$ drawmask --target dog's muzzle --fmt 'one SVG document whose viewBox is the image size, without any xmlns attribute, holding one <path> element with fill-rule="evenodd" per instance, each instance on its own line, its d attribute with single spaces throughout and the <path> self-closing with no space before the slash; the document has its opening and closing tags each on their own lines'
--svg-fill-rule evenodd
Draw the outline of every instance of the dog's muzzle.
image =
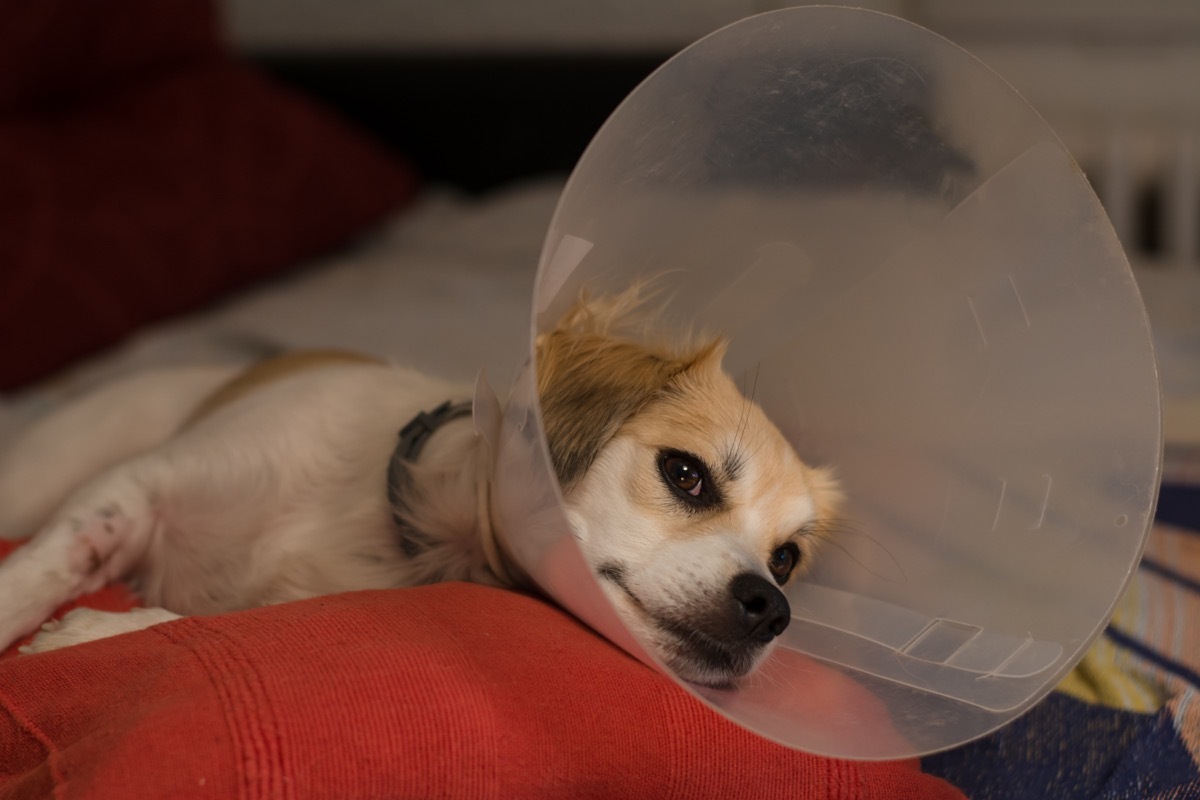
<svg viewBox="0 0 1200 800">
<path fill-rule="evenodd" d="M 754 668 L 767 646 L 785 630 L 790 621 L 790 606 L 782 592 L 768 580 L 754 573 L 741 573 L 733 577 L 718 597 L 713 598 L 706 611 L 683 620 L 660 620 L 660 625 L 674 636 L 677 643 L 669 659 L 671 666 L 685 679 L 718 688 L 728 688 L 732 680 L 744 675 Z"/>
</svg>

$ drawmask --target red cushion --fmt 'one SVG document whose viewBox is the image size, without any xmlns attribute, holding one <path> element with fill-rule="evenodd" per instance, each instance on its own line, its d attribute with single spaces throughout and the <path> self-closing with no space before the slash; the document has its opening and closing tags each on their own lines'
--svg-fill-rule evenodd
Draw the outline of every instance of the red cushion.
<svg viewBox="0 0 1200 800">
<path fill-rule="evenodd" d="M 133 0 L 69 5 L 82 22 L 53 2 L 41 16 L 29 4 L 0 0 L 0 54 L 12 39 L 26 69 L 6 84 L 0 77 L 0 103 L 21 108 L 0 114 L 0 319 L 0 390 L 12 388 L 112 343 L 140 325 L 197 307 L 227 292 L 325 251 L 375 223 L 415 192 L 415 178 L 406 166 L 319 108 L 223 55 L 214 37 L 210 3 Z M 63 58 L 46 64 L 41 52 L 7 26 L 15 19 L 24 35 Z M 154 34 L 182 47 L 182 55 L 155 51 Z M 94 39 L 80 34 L 89 19 L 94 26 Z M 80 45 L 78 52 L 63 53 L 63 42 Z"/>
<path fill-rule="evenodd" d="M 861 763 L 820 758 L 775 745 L 741 729 L 702 705 L 669 680 L 634 660 L 555 607 L 524 594 L 456 583 L 404 590 L 344 594 L 216 617 L 188 619 L 51 653 L 0 659 L 0 798 L 67 797 L 445 797 L 617 797 L 962 798 L 952 787 L 919 771 L 915 762 Z M 113 608 L 128 606 L 131 598 L 111 589 L 94 602 Z"/>
</svg>

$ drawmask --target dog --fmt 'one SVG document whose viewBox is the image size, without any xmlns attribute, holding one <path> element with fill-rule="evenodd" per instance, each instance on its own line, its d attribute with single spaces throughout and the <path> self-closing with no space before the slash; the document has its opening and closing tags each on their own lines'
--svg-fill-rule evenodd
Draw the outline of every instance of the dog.
<svg viewBox="0 0 1200 800">
<path fill-rule="evenodd" d="M 394 588 L 455 579 L 512 588 L 532 588 L 490 522 L 490 462 L 470 418 L 469 388 L 356 353 L 319 351 L 283 354 L 248 368 L 185 368 L 149 372 L 104 387 L 35 424 L 0 461 L 0 531 L 32 538 L 0 565 L 0 649 L 42 627 L 23 652 L 38 653 L 191 615 L 214 614 L 349 590 Z M 718 336 L 671 341 L 648 329 L 645 299 L 636 290 L 580 301 L 534 343 L 541 420 L 573 535 L 620 618 L 679 677 L 704 686 L 729 688 L 760 665 L 791 618 L 783 589 L 809 565 L 834 516 L 841 494 L 831 472 L 804 464 L 780 432 L 721 368 L 726 342 Z M 61 603 L 117 580 L 129 581 L 147 607 L 122 614 L 80 609 L 42 625 Z"/>
</svg>

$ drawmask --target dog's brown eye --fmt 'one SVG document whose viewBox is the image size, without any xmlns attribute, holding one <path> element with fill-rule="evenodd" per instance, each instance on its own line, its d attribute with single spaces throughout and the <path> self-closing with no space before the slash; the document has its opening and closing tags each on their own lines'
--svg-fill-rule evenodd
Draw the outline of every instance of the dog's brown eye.
<svg viewBox="0 0 1200 800">
<path fill-rule="evenodd" d="M 658 454 L 658 464 L 663 481 L 687 511 L 703 512 L 722 505 L 722 495 L 711 478 L 711 473 L 704 461 L 698 457 L 687 452 L 675 450 L 661 450 Z"/>
<path fill-rule="evenodd" d="M 799 550 L 796 544 L 790 542 L 775 549 L 772 553 L 768 563 L 768 569 L 780 585 L 786 581 L 799 560 Z"/>
<path fill-rule="evenodd" d="M 698 465 L 684 456 L 678 455 L 668 455 L 663 459 L 662 466 L 663 473 L 673 486 L 694 497 L 699 497 L 704 487 L 703 471 Z"/>
</svg>

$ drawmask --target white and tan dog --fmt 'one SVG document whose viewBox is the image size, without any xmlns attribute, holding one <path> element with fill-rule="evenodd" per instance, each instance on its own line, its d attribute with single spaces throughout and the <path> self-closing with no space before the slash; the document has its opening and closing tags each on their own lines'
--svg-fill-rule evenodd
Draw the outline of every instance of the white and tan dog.
<svg viewBox="0 0 1200 800">
<path fill-rule="evenodd" d="M 152 372 L 104 387 L 34 426 L 0 462 L 0 532 L 34 537 L 0 565 L 0 648 L 36 629 L 65 601 L 115 580 L 129 580 L 149 607 L 120 615 L 81 609 L 43 627 L 26 651 L 41 651 L 137 629 L 184 615 L 217 613 L 348 590 L 410 586 L 449 579 L 518 586 L 523 580 L 490 527 L 487 453 L 469 418 L 468 389 L 362 356 L 327 352 L 281 355 L 238 374 L 221 367 Z M 803 464 L 779 432 L 721 369 L 722 339 L 686 345 L 664 344 L 631 329 L 637 292 L 580 303 L 537 342 L 537 370 L 543 424 L 575 536 L 621 617 L 683 679 L 724 687 L 756 668 L 791 617 L 782 588 L 807 564 L 839 498 L 831 476 Z"/>
</svg>

